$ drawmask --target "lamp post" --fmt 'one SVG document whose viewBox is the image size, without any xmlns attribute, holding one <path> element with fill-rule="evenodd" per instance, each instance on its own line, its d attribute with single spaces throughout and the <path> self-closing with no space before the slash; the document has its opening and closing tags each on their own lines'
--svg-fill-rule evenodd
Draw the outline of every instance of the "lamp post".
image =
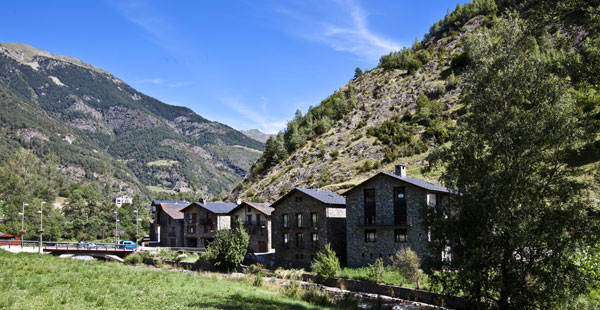
<svg viewBox="0 0 600 310">
<path fill-rule="evenodd" d="M 37 212 L 40 213 L 40 221 L 39 240 L 39 251 L 41 255 L 43 253 L 42 248 L 42 244 L 43 226 L 43 206 L 46 202 L 45 201 L 41 201 L 41 204 L 40 211 Z"/>
<path fill-rule="evenodd" d="M 115 214 L 115 248 L 117 245 L 117 239 L 118 233 L 117 235 L 118 225 L 118 212 L 116 211 L 112 212 Z"/>
<path fill-rule="evenodd" d="M 136 248 L 137 250 L 138 240 L 139 232 L 138 217 L 138 213 L 139 213 L 138 209 L 137 209 L 133 211 L 136 215 L 136 237 L 135 235 Z"/>
<path fill-rule="evenodd" d="M 22 211 L 21 213 L 17 213 L 21 216 L 22 216 L 21 231 L 20 230 L 21 238 L 21 247 L 23 247 L 24 230 L 24 207 L 29 205 L 23 201 L 22 204 Z"/>
</svg>

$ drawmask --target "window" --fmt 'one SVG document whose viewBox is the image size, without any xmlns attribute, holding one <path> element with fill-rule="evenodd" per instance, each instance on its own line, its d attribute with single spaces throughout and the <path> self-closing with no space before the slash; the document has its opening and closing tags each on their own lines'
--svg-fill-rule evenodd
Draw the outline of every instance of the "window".
<svg viewBox="0 0 600 310">
<path fill-rule="evenodd" d="M 193 234 L 195 231 L 195 226 L 191 225 L 189 226 L 188 227 L 187 232 L 191 234 Z"/>
<path fill-rule="evenodd" d="M 283 247 L 288 247 L 289 245 L 289 235 L 288 233 L 284 233 L 283 236 Z"/>
<path fill-rule="evenodd" d="M 408 223 L 407 208 L 407 203 L 405 195 L 405 187 L 394 187 L 394 196 L 393 200 L 394 206 L 394 224 L 399 225 L 405 225 Z"/>
<path fill-rule="evenodd" d="M 316 233 L 311 233 L 311 247 L 314 248 L 318 248 L 318 234 Z"/>
<path fill-rule="evenodd" d="M 247 213 L 251 213 L 252 209 L 251 206 L 247 206 Z"/>
<path fill-rule="evenodd" d="M 303 228 L 303 218 L 302 213 L 297 213 L 296 216 L 297 221 L 296 225 L 297 223 L 297 228 Z"/>
<path fill-rule="evenodd" d="M 253 224 L 252 223 L 252 215 L 247 215 L 247 220 L 246 224 L 249 225 Z"/>
<path fill-rule="evenodd" d="M 376 242 L 376 230 L 365 230 L 365 242 Z"/>
<path fill-rule="evenodd" d="M 295 202 L 302 202 L 302 196 L 298 196 L 296 197 L 295 198 Z"/>
<path fill-rule="evenodd" d="M 364 210 L 365 224 L 375 224 L 376 212 L 376 208 L 375 189 L 365 189 L 364 192 Z"/>
<path fill-rule="evenodd" d="M 297 247 L 299 248 L 303 248 L 303 234 L 301 233 L 297 233 L 296 235 Z"/>
<path fill-rule="evenodd" d="M 437 203 L 437 195 L 432 193 L 428 193 L 427 196 L 427 205 L 431 207 L 436 207 Z"/>
<path fill-rule="evenodd" d="M 288 228 L 288 214 L 282 214 L 282 227 L 284 228 Z"/>
<path fill-rule="evenodd" d="M 394 232 L 394 241 L 397 242 L 407 242 L 407 230 L 405 229 L 395 229 Z"/>
<path fill-rule="evenodd" d="M 311 227 L 316 228 L 318 227 L 318 214 L 316 212 L 312 212 L 314 213 L 311 213 Z"/>
<path fill-rule="evenodd" d="M 295 255 L 297 260 L 303 260 L 304 258 L 303 254 L 302 253 L 298 253 Z"/>
</svg>

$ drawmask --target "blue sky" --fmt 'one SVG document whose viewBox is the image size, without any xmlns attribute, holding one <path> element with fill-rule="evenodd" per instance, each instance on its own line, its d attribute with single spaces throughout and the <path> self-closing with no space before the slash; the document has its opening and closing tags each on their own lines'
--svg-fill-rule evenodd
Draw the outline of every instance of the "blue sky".
<svg viewBox="0 0 600 310">
<path fill-rule="evenodd" d="M 154 1 L 132 0 L 96 1 L 24 1 L 4 2 L 0 27 L 1 41 L 25 43 L 53 53 L 75 57 L 107 71 L 144 93 L 167 103 L 188 107 L 206 118 L 224 123 L 237 129 L 258 129 L 271 134 L 282 129 L 298 108 L 304 113 L 350 80 L 356 67 L 367 69 L 375 67 L 380 56 L 412 44 L 417 36 L 420 40 L 432 24 L 456 6 L 457 1 L 377 1 L 342 0 L 336 1 L 314 0 L 285 1 L 253 0 L 223 1 Z"/>
</svg>

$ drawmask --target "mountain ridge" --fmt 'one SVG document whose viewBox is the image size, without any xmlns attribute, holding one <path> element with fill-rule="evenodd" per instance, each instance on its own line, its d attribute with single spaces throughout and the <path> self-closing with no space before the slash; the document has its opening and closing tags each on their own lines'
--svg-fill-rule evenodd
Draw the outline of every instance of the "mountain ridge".
<svg viewBox="0 0 600 310">
<path fill-rule="evenodd" d="M 264 144 L 249 138 L 229 126 L 205 119 L 188 108 L 169 105 L 137 91 L 111 74 L 71 57 L 60 56 L 36 49 L 28 45 L 11 43 L 0 43 L 0 103 L 3 107 L 0 113 L 0 127 L 4 133 L 0 145 L 9 153 L 21 147 L 34 150 L 40 159 L 52 153 L 58 155 L 64 170 L 72 172 L 72 177 L 77 180 L 99 180 L 116 184 L 130 193 L 141 192 L 147 196 L 152 195 L 148 188 L 161 192 L 192 191 L 208 199 L 228 191 L 243 177 L 263 149 Z"/>
</svg>

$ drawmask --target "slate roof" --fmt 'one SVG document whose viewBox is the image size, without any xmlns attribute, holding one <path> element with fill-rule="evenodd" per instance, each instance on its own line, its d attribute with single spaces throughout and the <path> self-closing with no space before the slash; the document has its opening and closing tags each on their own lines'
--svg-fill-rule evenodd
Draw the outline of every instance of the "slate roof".
<svg viewBox="0 0 600 310">
<path fill-rule="evenodd" d="M 238 206 L 234 203 L 212 202 L 204 203 L 204 204 L 200 202 L 195 202 L 193 203 L 188 205 L 182 208 L 181 212 L 185 212 L 183 210 L 194 205 L 197 205 L 206 209 L 211 212 L 215 213 L 216 214 L 226 214 L 230 212 L 232 210 Z"/>
<path fill-rule="evenodd" d="M 246 202 L 244 201 L 231 210 L 229 213 L 232 213 L 236 211 L 244 205 L 248 205 L 254 208 L 260 212 L 268 216 L 272 215 L 271 214 L 274 210 L 274 208 L 270 207 L 271 203 L 264 203 Z"/>
<path fill-rule="evenodd" d="M 153 200 L 152 203 L 152 205 L 157 205 L 155 206 L 162 204 L 185 204 L 186 206 L 190 204 L 190 203 L 186 201 L 172 200 Z"/>
<path fill-rule="evenodd" d="M 295 189 L 324 203 L 329 204 L 345 205 L 346 201 L 344 197 L 329 191 L 318 190 L 299 188 L 295 188 Z"/>
<path fill-rule="evenodd" d="M 180 204 L 177 204 L 162 203 L 159 205 L 166 214 L 172 218 L 176 220 L 183 220 L 184 216 L 182 210 L 190 204 L 188 203 L 184 204 L 178 203 Z"/>
<path fill-rule="evenodd" d="M 402 177 L 395 174 L 384 172 L 382 173 L 386 175 L 400 180 L 422 188 L 427 190 L 432 191 L 447 193 L 452 193 L 454 192 L 450 190 L 445 187 L 429 182 L 425 180 L 409 177 Z"/>
<path fill-rule="evenodd" d="M 422 179 L 420 179 L 409 177 L 402 177 L 392 173 L 380 172 L 374 176 L 364 181 L 345 192 L 343 195 L 347 195 L 348 193 L 352 191 L 360 185 L 378 176 L 383 175 L 394 178 L 399 180 L 413 185 L 429 191 L 441 193 L 447 193 L 451 194 L 455 192 L 440 185 L 435 184 Z"/>
</svg>

